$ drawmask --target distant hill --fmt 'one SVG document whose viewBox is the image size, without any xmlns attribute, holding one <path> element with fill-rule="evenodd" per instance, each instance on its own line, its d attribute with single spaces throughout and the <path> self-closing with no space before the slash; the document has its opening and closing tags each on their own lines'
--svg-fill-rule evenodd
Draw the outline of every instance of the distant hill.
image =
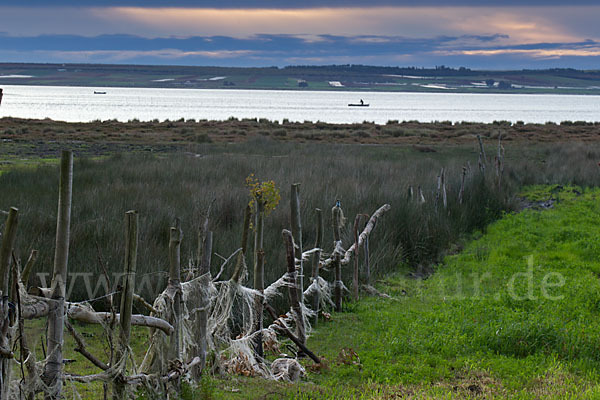
<svg viewBox="0 0 600 400">
<path fill-rule="evenodd" d="M 600 70 L 586 71 L 571 69 L 526 70 L 514 71 L 493 71 L 473 70 L 463 67 L 455 69 L 443 66 L 428 69 L 411 67 L 385 67 L 358 65 L 303 66 L 252 68 L 130 65 L 80 64 L 48 64 L 2 63 L 0 67 L 0 85 L 49 85 L 103 87 L 136 87 L 232 89 L 331 90 L 426 92 L 494 93 L 546 93 L 569 94 L 600 94 Z"/>
</svg>

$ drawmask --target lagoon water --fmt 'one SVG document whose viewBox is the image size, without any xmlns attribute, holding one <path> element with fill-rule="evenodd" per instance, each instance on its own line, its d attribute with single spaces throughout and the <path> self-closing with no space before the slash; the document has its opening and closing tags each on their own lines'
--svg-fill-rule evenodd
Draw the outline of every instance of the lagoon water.
<svg viewBox="0 0 600 400">
<path fill-rule="evenodd" d="M 600 121 L 600 96 L 576 95 L 473 94 L 437 93 L 411 93 L 308 91 L 167 89 L 139 88 L 108 88 L 3 85 L 4 95 L 0 109 L 0 117 L 43 118 L 73 122 L 83 122 L 114 119 L 125 121 L 136 118 L 143 121 L 158 120 L 196 119 L 223 120 L 233 117 L 240 118 L 264 118 L 280 121 L 286 118 L 291 121 L 320 121 L 334 123 L 350 123 L 368 121 L 383 124 L 389 120 L 448 121 L 456 122 L 460 121 L 491 122 L 495 120 L 520 121 L 536 123 L 570 121 Z M 361 98 L 371 107 L 348 107 L 348 103 L 357 103 Z M 94 91 L 103 91 L 107 94 L 94 94 Z"/>
</svg>

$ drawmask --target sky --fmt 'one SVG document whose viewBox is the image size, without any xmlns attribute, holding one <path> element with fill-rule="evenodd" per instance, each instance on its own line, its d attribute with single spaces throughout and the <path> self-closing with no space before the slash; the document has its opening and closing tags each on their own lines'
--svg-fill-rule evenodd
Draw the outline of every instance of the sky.
<svg viewBox="0 0 600 400">
<path fill-rule="evenodd" d="M 569 68 L 600 69 L 600 2 L 585 0 L 560 1 L 556 0 L 362 0 L 287 0 L 209 0 L 205 1 L 113 0 L 1 0 L 0 5 L 0 62 L 95 63 L 233 66 L 269 66 L 355 64 L 393 66 L 433 67 L 441 65 L 477 69 Z"/>
</svg>

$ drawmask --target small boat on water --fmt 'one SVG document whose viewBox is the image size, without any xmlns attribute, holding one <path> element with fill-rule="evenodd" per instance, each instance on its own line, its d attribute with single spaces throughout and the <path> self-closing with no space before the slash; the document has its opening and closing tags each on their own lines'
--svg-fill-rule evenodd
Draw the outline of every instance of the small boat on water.
<svg viewBox="0 0 600 400">
<path fill-rule="evenodd" d="M 364 102 L 361 98 L 360 103 L 351 103 L 347 105 L 350 107 L 369 107 L 369 105 L 368 103 L 364 103 Z"/>
<path fill-rule="evenodd" d="M 107 92 L 105 91 L 94 91 L 94 94 L 107 94 Z"/>
<path fill-rule="evenodd" d="M 367 107 L 371 106 L 367 103 L 362 103 L 364 104 L 358 103 L 355 104 L 351 103 L 347 105 L 349 106 L 347 107 Z"/>
</svg>

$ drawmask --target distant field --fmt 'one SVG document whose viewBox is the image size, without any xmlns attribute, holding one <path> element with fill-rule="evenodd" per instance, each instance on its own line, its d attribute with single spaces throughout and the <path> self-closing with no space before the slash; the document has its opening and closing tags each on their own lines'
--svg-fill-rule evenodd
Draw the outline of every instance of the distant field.
<svg viewBox="0 0 600 400">
<path fill-rule="evenodd" d="M 581 71 L 569 69 L 513 71 L 475 71 L 463 68 L 457 70 L 448 68 L 428 69 L 357 66 L 343 66 L 262 68 L 199 67 L 119 65 L 67 64 L 18 64 L 0 63 L 0 86 L 8 84 L 108 87 L 138 87 L 232 89 L 341 90 L 353 90 L 422 92 L 499 93 L 600 94 L 600 71 Z M 342 86 L 334 86 L 329 82 L 340 82 Z"/>
</svg>

